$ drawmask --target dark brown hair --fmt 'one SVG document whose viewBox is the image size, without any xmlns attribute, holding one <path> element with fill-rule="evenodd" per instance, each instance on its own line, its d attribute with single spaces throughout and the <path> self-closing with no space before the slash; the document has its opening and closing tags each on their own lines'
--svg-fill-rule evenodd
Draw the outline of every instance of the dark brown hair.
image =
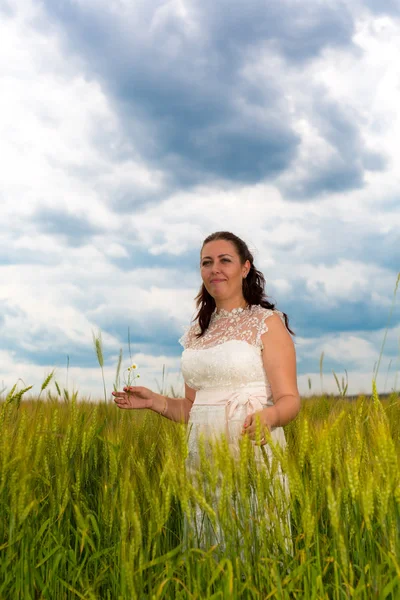
<svg viewBox="0 0 400 600">
<path fill-rule="evenodd" d="M 247 277 L 243 279 L 243 286 L 242 290 L 244 298 L 249 305 L 260 305 L 265 308 L 274 310 L 276 305 L 266 300 L 265 287 L 265 279 L 262 273 L 255 268 L 254 263 L 254 258 L 245 242 L 231 232 L 221 231 L 210 235 L 204 240 L 201 251 L 208 242 L 219 240 L 225 240 L 230 242 L 234 245 L 239 256 L 242 266 L 248 260 L 251 264 Z M 209 293 L 203 283 L 199 293 L 196 297 L 196 306 L 199 310 L 194 320 L 198 320 L 201 332 L 195 336 L 200 338 L 208 328 L 212 314 L 216 306 L 215 300 Z M 290 329 L 287 314 L 281 311 L 284 316 L 285 323 L 288 330 L 292 335 L 296 334 Z"/>
</svg>

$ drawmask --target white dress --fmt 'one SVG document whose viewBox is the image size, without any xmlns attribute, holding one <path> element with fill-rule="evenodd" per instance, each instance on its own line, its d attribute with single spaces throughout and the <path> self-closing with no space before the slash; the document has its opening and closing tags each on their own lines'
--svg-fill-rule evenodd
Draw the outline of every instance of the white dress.
<svg viewBox="0 0 400 600">
<path fill-rule="evenodd" d="M 264 369 L 262 355 L 263 347 L 261 336 L 268 331 L 268 319 L 276 312 L 284 323 L 284 316 L 280 311 L 266 309 L 257 304 L 244 309 L 240 308 L 230 311 L 220 310 L 218 314 L 214 311 L 208 329 L 201 338 L 196 338 L 196 333 L 200 333 L 200 328 L 197 323 L 189 327 L 179 341 L 184 349 L 181 360 L 181 369 L 185 383 L 196 391 L 196 397 L 190 412 L 188 426 L 189 430 L 188 445 L 189 452 L 187 462 L 189 469 L 199 465 L 199 435 L 211 436 L 225 433 L 232 452 L 238 451 L 242 428 L 247 415 L 261 410 L 273 404 L 272 392 Z M 271 431 L 272 440 L 279 443 L 283 449 L 286 445 L 284 431 L 280 426 Z M 279 475 L 286 490 L 287 488 L 286 478 L 279 469 Z M 255 452 L 263 461 L 261 448 L 255 445 Z M 221 543 L 221 538 L 216 533 L 215 542 Z M 266 445 L 262 447 L 270 454 L 270 448 Z M 200 511 L 196 518 L 201 519 Z"/>
</svg>

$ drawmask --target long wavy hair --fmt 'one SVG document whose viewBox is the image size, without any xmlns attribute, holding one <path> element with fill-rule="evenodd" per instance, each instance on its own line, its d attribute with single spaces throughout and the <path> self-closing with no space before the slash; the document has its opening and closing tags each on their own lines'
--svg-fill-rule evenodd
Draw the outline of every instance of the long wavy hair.
<svg viewBox="0 0 400 600">
<path fill-rule="evenodd" d="M 234 245 L 239 256 L 242 266 L 248 260 L 251 264 L 247 277 L 243 279 L 242 293 L 248 305 L 260 305 L 265 308 L 275 310 L 276 305 L 268 301 L 265 292 L 265 279 L 262 273 L 255 268 L 254 263 L 254 258 L 245 242 L 231 232 L 221 231 L 210 235 L 204 240 L 201 251 L 207 243 L 218 240 L 225 240 L 230 242 Z M 201 332 L 195 336 L 199 338 L 204 334 L 208 327 L 213 313 L 216 307 L 215 299 L 209 294 L 203 282 L 198 294 L 195 298 L 197 308 L 199 309 L 194 321 L 198 320 Z M 296 334 L 290 329 L 287 314 L 282 311 L 287 329 L 292 335 Z"/>
</svg>

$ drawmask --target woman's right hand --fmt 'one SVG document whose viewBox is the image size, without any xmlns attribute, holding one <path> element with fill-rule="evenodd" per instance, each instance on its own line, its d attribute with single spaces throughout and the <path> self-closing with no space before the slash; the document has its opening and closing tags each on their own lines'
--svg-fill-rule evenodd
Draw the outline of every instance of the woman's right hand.
<svg viewBox="0 0 400 600">
<path fill-rule="evenodd" d="M 128 387 L 124 387 L 122 392 L 117 391 L 112 392 L 116 405 L 122 409 L 139 409 L 144 408 L 151 409 L 152 407 L 154 392 L 145 387 L 137 386 Z"/>
</svg>

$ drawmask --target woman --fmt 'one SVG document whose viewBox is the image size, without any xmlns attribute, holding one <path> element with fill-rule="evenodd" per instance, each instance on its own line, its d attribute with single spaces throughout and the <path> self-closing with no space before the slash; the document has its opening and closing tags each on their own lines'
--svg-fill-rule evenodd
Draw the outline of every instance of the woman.
<svg viewBox="0 0 400 600">
<path fill-rule="evenodd" d="M 206 238 L 201 249 L 200 268 L 203 285 L 196 299 L 199 310 L 194 323 L 180 340 L 184 350 L 182 356 L 182 371 L 185 382 L 185 398 L 168 398 L 143 387 L 125 387 L 123 392 L 113 392 L 116 405 L 121 408 L 149 408 L 174 421 L 182 421 L 190 425 L 189 444 L 189 464 L 194 465 L 198 458 L 198 441 L 200 433 L 225 433 L 232 450 L 238 449 L 240 436 L 245 434 L 254 442 L 256 437 L 256 419 L 260 420 L 262 431 L 269 430 L 274 441 L 285 447 L 283 427 L 296 417 L 300 408 L 300 399 L 297 386 L 295 350 L 286 314 L 279 311 L 265 299 L 264 291 L 265 281 L 263 275 L 255 269 L 253 257 L 245 243 L 231 232 L 217 232 Z M 260 443 L 265 446 L 266 440 L 262 437 Z"/>
</svg>

